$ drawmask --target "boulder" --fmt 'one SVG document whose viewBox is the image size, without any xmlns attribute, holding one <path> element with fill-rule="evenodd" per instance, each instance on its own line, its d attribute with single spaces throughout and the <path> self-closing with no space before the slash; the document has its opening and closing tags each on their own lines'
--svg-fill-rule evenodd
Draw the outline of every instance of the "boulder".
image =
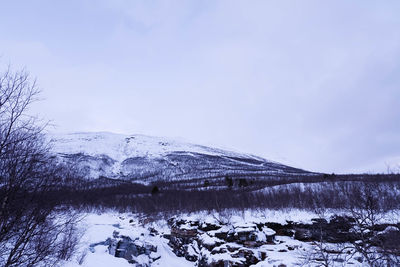
<svg viewBox="0 0 400 267">
<path fill-rule="evenodd" d="M 254 254 L 253 250 L 244 248 L 240 248 L 236 253 L 230 255 L 234 258 L 243 258 L 247 261 L 245 261 L 245 266 L 249 266 L 255 264 L 256 264 L 261 260 Z"/>
<path fill-rule="evenodd" d="M 300 228 L 296 228 L 295 231 L 294 238 L 300 241 L 304 241 L 306 242 L 313 241 L 313 234 L 311 230 L 310 229 Z"/>
<path fill-rule="evenodd" d="M 206 232 L 220 229 L 223 226 L 213 223 L 209 223 L 205 222 L 201 224 L 200 224 L 198 229 L 202 231 L 205 231 Z"/>
<path fill-rule="evenodd" d="M 277 223 L 266 223 L 265 226 L 267 226 L 269 228 L 274 230 L 278 236 L 286 236 L 293 237 L 294 233 L 293 226 L 292 224 L 282 224 L 284 225 Z"/>
<path fill-rule="evenodd" d="M 109 247 L 109 251 L 111 255 L 113 251 L 115 257 L 123 258 L 127 259 L 129 263 L 135 263 L 135 262 L 134 258 L 143 255 L 149 256 L 152 252 L 157 252 L 157 247 L 151 244 L 143 242 L 137 240 L 133 240 L 129 237 L 123 236 L 122 235 L 120 239 L 117 243 L 115 247 L 115 253 L 114 250 L 113 245 L 112 243 Z"/>
</svg>

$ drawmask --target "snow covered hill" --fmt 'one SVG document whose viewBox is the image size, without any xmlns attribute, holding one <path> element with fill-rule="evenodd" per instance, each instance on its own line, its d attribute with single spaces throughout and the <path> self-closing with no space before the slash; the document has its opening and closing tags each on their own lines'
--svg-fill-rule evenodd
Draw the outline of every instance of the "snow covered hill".
<svg viewBox="0 0 400 267">
<path fill-rule="evenodd" d="M 94 179 L 100 177 L 115 178 L 147 183 L 157 181 L 188 181 L 210 179 L 219 179 L 227 177 L 238 178 L 248 177 L 259 178 L 294 175 L 310 175 L 311 173 L 260 158 L 256 156 L 177 141 L 172 139 L 153 137 L 142 135 L 125 135 L 103 132 L 87 133 L 55 134 L 50 135 L 53 151 L 65 160 L 71 162 L 82 169 L 86 177 Z"/>
</svg>

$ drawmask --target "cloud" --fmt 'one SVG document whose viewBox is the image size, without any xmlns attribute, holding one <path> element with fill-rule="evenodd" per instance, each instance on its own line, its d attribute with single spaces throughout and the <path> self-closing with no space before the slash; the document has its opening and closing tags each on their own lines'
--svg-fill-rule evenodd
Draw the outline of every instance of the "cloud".
<svg viewBox="0 0 400 267">
<path fill-rule="evenodd" d="M 44 0 L 39 5 L 30 7 L 32 11 L 16 20 L 11 15 L 0 18 L 0 49 L 10 62 L 24 63 L 38 77 L 47 99 L 37 110 L 54 121 L 61 131 L 100 130 L 182 137 L 193 141 L 234 148 L 307 169 L 330 172 L 365 171 L 386 171 L 386 162 L 399 157 L 398 120 L 400 111 L 397 103 L 400 96 L 400 45 L 399 20 L 400 3 L 391 0 L 378 4 L 374 1 L 289 1 L 80 1 L 71 1 L 61 6 Z M 9 5 L 10 15 L 19 10 L 15 3 Z"/>
</svg>

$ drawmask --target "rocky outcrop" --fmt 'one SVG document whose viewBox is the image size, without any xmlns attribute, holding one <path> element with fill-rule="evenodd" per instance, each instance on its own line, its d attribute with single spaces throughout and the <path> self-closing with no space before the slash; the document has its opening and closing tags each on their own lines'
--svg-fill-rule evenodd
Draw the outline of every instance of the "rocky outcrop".
<svg viewBox="0 0 400 267">
<path fill-rule="evenodd" d="M 201 222 L 200 220 L 180 219 L 171 218 L 168 222 L 169 230 L 168 234 L 163 234 L 151 227 L 147 229 L 147 238 L 134 238 L 122 235 L 115 231 L 112 237 L 103 242 L 93 244 L 89 247 L 93 252 L 95 247 L 99 245 L 106 246 L 111 255 L 125 259 L 136 266 L 143 267 L 151 266 L 153 262 L 160 258 L 157 247 L 149 241 L 148 237 L 166 238 L 174 254 L 187 260 L 193 262 L 194 266 L 202 267 L 215 266 L 224 266 L 241 267 L 254 265 L 261 261 L 275 264 L 272 254 L 268 255 L 271 251 L 275 253 L 289 253 L 294 250 L 300 250 L 305 242 L 311 243 L 321 241 L 332 244 L 336 243 L 361 242 L 360 238 L 354 230 L 356 226 L 354 220 L 348 217 L 334 216 L 328 220 L 324 219 L 314 219 L 309 223 L 288 222 L 284 224 L 265 222 L 246 222 L 236 223 L 215 221 Z M 400 240 L 400 225 L 378 224 L 366 234 L 367 239 L 363 241 L 380 248 L 384 248 L 392 254 L 400 255 L 400 249 L 398 240 Z M 334 249 L 327 253 L 338 254 Z"/>
<path fill-rule="evenodd" d="M 171 233 L 168 237 L 169 243 L 176 255 L 184 257 L 191 261 L 197 262 L 197 266 L 249 266 L 265 259 L 268 258 L 268 253 L 264 250 L 258 250 L 261 246 L 277 244 L 275 240 L 275 236 L 286 236 L 302 242 L 310 242 L 323 240 L 328 243 L 343 243 L 356 241 L 358 237 L 352 230 L 355 225 L 353 218 L 343 216 L 334 216 L 328 220 L 317 218 L 312 220 L 307 224 L 288 221 L 286 224 L 272 223 L 268 222 L 264 223 L 259 222 L 255 223 L 248 222 L 239 224 L 219 223 L 202 223 L 197 221 L 183 220 L 170 220 Z M 383 228 L 381 232 L 377 237 L 376 242 L 384 242 L 388 246 L 400 239 L 400 232 L 397 227 L 392 227 Z M 295 247 L 289 245 L 277 251 L 283 253 L 295 249 Z M 395 239 L 391 238 L 393 235 Z"/>
<path fill-rule="evenodd" d="M 256 253 L 253 249 L 266 244 L 274 244 L 276 232 L 264 225 L 257 225 L 253 223 L 231 224 L 208 223 L 186 220 L 172 220 L 169 221 L 171 229 L 171 234 L 166 236 L 169 240 L 169 244 L 176 255 L 184 257 L 188 260 L 197 262 L 197 266 L 248 266 L 256 263 L 266 258 L 266 254 Z"/>
<path fill-rule="evenodd" d="M 106 241 L 90 245 L 91 250 L 93 251 L 95 246 L 102 245 L 106 245 L 110 254 L 116 257 L 126 259 L 130 263 L 135 264 L 136 267 L 147 267 L 151 266 L 151 263 L 155 261 L 161 257 L 157 254 L 157 247 L 150 243 L 144 242 L 138 239 L 134 240 L 127 236 L 120 236 L 118 232 L 114 231 L 113 238 L 108 238 Z"/>
</svg>

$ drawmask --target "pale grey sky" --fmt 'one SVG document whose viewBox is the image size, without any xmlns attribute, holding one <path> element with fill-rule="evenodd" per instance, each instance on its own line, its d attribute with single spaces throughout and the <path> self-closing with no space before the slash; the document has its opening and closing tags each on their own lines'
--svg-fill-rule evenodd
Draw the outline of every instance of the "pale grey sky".
<svg viewBox="0 0 400 267">
<path fill-rule="evenodd" d="M 400 161 L 400 1 L 337 0 L 327 1 L 235 1 L 229 0 L 221 1 L 87 0 L 54 1 L 50 0 L 2 1 L 0 12 L 0 52 L 2 65 L 10 63 L 16 68 L 24 66 L 38 79 L 44 100 L 35 106 L 34 111 L 53 121 L 58 132 L 89 131 L 107 131 L 123 133 L 139 133 L 158 136 L 181 137 L 194 143 L 211 144 L 240 150 L 309 170 L 332 172 L 386 171 L 388 164 L 394 169 Z"/>
</svg>

